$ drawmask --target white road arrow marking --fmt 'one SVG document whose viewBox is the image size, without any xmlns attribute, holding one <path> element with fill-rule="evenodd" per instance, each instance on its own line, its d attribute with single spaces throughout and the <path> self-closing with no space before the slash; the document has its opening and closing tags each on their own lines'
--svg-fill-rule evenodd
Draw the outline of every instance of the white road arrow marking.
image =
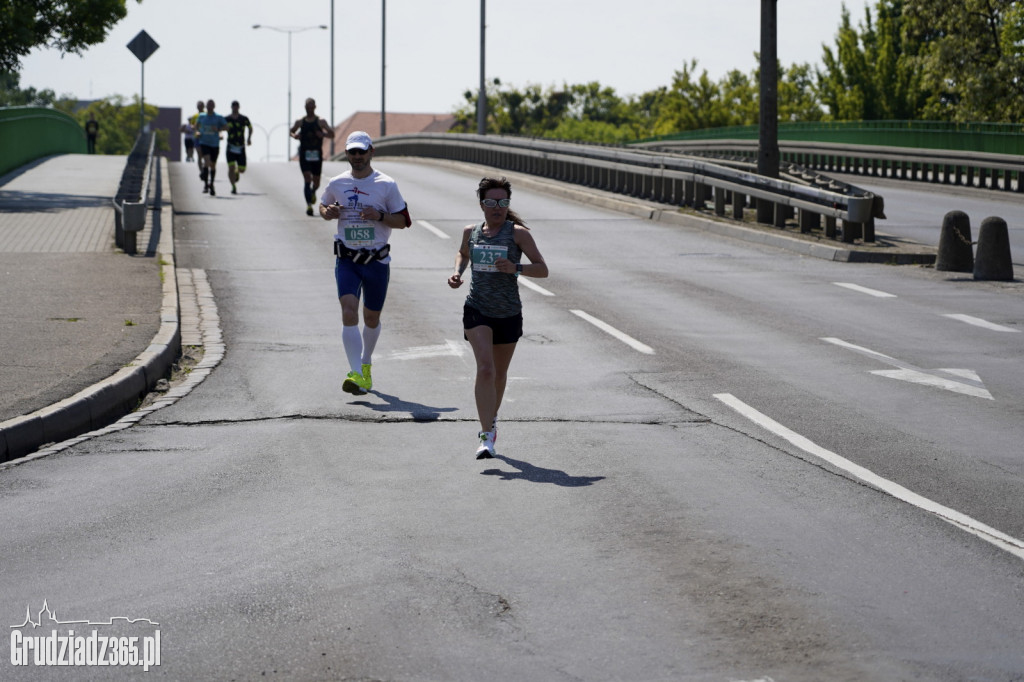
<svg viewBox="0 0 1024 682">
<path fill-rule="evenodd" d="M 987 390 L 977 373 L 968 369 L 938 369 L 927 371 L 878 352 L 846 342 L 840 339 L 826 337 L 821 340 L 871 357 L 897 368 L 893 370 L 879 370 L 870 372 L 877 375 L 917 384 L 931 386 L 957 393 L 985 399 L 995 400 Z M 934 374 L 940 372 L 958 378 L 954 379 Z"/>
<path fill-rule="evenodd" d="M 451 340 L 446 340 L 445 344 L 430 346 L 413 347 L 403 351 L 396 351 L 391 353 L 390 357 L 394 359 L 405 360 L 421 359 L 425 358 L 434 357 L 452 356 L 461 357 L 466 354 L 466 345 L 457 341 Z"/>
</svg>

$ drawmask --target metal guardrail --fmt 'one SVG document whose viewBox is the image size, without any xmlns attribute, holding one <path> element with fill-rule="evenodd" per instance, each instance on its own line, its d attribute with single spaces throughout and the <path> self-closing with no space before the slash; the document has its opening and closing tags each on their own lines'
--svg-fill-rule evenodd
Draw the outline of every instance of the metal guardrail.
<svg viewBox="0 0 1024 682">
<path fill-rule="evenodd" d="M 145 226 L 149 192 L 154 163 L 155 133 L 145 131 L 138 136 L 123 171 L 118 191 L 112 201 L 115 212 L 115 244 L 127 253 L 133 255 L 137 252 L 136 236 Z"/>
<path fill-rule="evenodd" d="M 715 214 L 725 215 L 725 205 L 732 204 L 734 218 L 742 216 L 749 197 L 758 208 L 758 216 L 770 216 L 767 221 L 781 226 L 794 209 L 800 210 L 800 229 L 808 233 L 825 218 L 825 234 L 836 238 L 836 220 L 843 220 L 842 236 L 845 242 L 861 236 L 868 241 L 874 241 L 874 217 L 882 217 L 880 200 L 872 194 L 852 187 L 853 194 L 841 193 L 788 180 L 767 178 L 748 171 L 691 157 L 633 148 L 609 147 L 517 137 L 443 133 L 420 133 L 385 137 L 374 143 L 377 155 L 402 155 L 453 160 L 531 174 L 671 205 L 703 207 L 706 201 L 713 198 Z"/>
<path fill-rule="evenodd" d="M 851 174 L 1018 192 L 1024 192 L 1024 158 L 1020 155 L 948 150 L 918 149 L 896 147 L 779 140 L 780 159 L 806 168 L 830 172 Z M 644 143 L 638 146 L 654 150 L 688 154 L 756 158 L 758 146 L 756 141 L 733 139 L 714 140 L 664 141 Z"/>
</svg>

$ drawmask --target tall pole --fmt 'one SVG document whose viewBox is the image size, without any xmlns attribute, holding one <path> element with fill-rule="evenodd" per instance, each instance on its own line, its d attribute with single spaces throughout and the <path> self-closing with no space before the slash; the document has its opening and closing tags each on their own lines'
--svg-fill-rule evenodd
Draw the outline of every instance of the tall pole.
<svg viewBox="0 0 1024 682">
<path fill-rule="evenodd" d="M 139 134 L 143 133 L 145 125 L 144 122 L 144 86 L 145 82 L 144 71 L 144 60 L 141 64 L 141 78 L 140 101 L 140 123 Z"/>
<path fill-rule="evenodd" d="M 287 98 L 288 112 L 285 120 L 291 123 L 292 102 L 292 31 L 288 31 L 288 87 Z M 291 153 L 291 137 L 289 134 L 286 138 L 286 154 L 285 161 L 290 163 Z"/>
<path fill-rule="evenodd" d="M 335 66 L 334 45 L 334 31 L 335 23 L 334 0 L 331 0 L 331 17 L 330 32 L 331 36 L 330 40 L 331 44 L 330 56 L 331 62 L 331 67 L 330 71 L 331 85 L 330 91 L 331 93 L 330 114 L 331 120 L 330 124 L 333 130 L 335 123 L 335 111 L 334 107 L 335 99 L 334 95 L 335 91 L 335 74 L 334 70 Z M 335 140 L 332 135 L 330 143 L 331 155 L 333 157 L 335 153 Z"/>
<path fill-rule="evenodd" d="M 290 125 L 292 113 L 292 33 L 301 32 L 314 29 L 328 30 L 328 25 L 322 25 L 299 27 L 284 27 L 256 24 L 251 27 L 255 30 L 262 28 L 287 33 L 288 35 L 288 85 L 287 102 L 288 110 L 286 114 L 286 120 Z M 290 134 L 286 138 L 286 162 L 290 161 L 291 155 L 291 138 Z M 333 91 L 333 58 L 332 60 L 332 93 Z M 332 43 L 332 55 L 333 53 L 333 41 Z"/>
<path fill-rule="evenodd" d="M 382 45 L 381 58 L 381 107 L 380 130 L 380 137 L 384 137 L 386 133 L 385 80 L 386 63 L 385 60 L 385 47 L 386 31 L 385 27 L 386 21 L 386 0 L 382 0 L 382 19 L 381 23 L 382 29 L 382 36 L 381 41 Z"/>
<path fill-rule="evenodd" d="M 480 5 L 480 59 L 479 90 L 477 108 L 477 131 L 479 135 L 486 135 L 487 100 L 485 80 L 485 36 L 486 22 L 485 18 L 486 10 L 486 0 L 481 0 Z"/>
<path fill-rule="evenodd" d="M 760 109 L 758 174 L 774 178 L 779 177 L 778 118 L 778 70 L 777 47 L 777 0 L 762 0 L 761 5 L 760 78 Z"/>
</svg>

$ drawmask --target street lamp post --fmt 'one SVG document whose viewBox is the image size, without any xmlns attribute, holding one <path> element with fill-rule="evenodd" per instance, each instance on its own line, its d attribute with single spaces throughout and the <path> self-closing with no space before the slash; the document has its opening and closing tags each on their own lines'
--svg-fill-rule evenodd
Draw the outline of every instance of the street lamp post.
<svg viewBox="0 0 1024 682">
<path fill-rule="evenodd" d="M 291 78 L 292 70 L 291 66 L 292 60 L 292 34 L 315 29 L 328 30 L 328 25 L 321 25 L 298 27 L 285 27 L 254 24 L 252 29 L 267 29 L 288 34 L 288 85 L 287 100 L 288 110 L 286 118 L 288 122 L 292 122 L 292 82 Z M 291 156 L 291 139 L 290 135 L 286 139 L 286 162 L 290 160 Z"/>
<path fill-rule="evenodd" d="M 290 125 L 286 121 L 285 123 L 277 124 L 271 127 L 269 131 L 261 125 L 257 123 L 252 123 L 252 125 L 262 131 L 265 136 L 265 151 L 264 162 L 268 162 L 270 157 L 269 148 L 269 139 L 271 134 L 276 130 L 281 127 Z"/>
</svg>

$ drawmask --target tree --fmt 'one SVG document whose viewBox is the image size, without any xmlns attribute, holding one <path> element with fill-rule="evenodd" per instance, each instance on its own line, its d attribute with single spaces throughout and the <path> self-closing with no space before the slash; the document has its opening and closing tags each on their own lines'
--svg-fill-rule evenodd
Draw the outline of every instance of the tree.
<svg viewBox="0 0 1024 682">
<path fill-rule="evenodd" d="M 62 100 L 54 107 L 73 116 L 83 127 L 91 114 L 100 124 L 96 149 L 96 154 L 126 155 L 130 153 L 138 134 L 139 118 L 139 98 L 136 94 L 129 104 L 121 94 L 92 102 L 86 107 L 76 110 L 77 102 L 70 100 Z M 156 151 L 168 151 L 170 147 L 167 132 L 161 129 L 157 131 Z M 153 121 L 159 113 L 159 107 L 147 103 L 144 110 L 146 123 Z"/>
<path fill-rule="evenodd" d="M 110 28 L 126 16 L 126 0 L 1 0 L 0 5 L 0 71 L 17 71 L 23 58 L 35 47 L 44 46 L 57 49 L 64 53 L 80 54 L 85 48 L 104 40 Z"/>
<path fill-rule="evenodd" d="M 20 76 L 17 72 L 0 71 L 0 107 L 21 106 L 53 106 L 58 99 L 53 90 L 46 89 L 39 91 L 31 87 L 24 90 L 20 89 Z"/>
<path fill-rule="evenodd" d="M 907 37 L 927 45 L 916 57 L 915 61 L 928 95 L 923 111 L 925 117 L 940 120 L 961 121 L 1016 122 L 1024 118 L 1024 8 L 1018 0 L 905 0 Z"/>
<path fill-rule="evenodd" d="M 928 96 L 923 86 L 919 56 L 927 48 L 926 41 L 907 35 L 906 0 L 878 0 L 875 14 L 866 6 L 864 19 L 858 28 L 853 28 L 848 11 L 844 5 L 835 51 L 824 45 L 824 70 L 817 68 L 817 86 L 822 100 L 833 120 L 885 120 L 918 118 Z"/>
</svg>

